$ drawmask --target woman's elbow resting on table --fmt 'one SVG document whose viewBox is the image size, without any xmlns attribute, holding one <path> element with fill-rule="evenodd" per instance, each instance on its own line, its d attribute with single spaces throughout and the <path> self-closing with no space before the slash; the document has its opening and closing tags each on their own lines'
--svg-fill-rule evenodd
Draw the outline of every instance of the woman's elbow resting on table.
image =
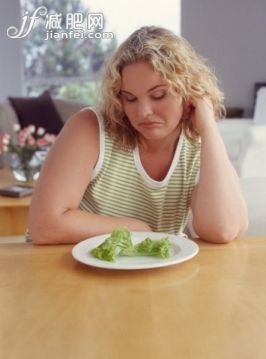
<svg viewBox="0 0 266 359">
<path fill-rule="evenodd" d="M 51 215 L 47 216 L 43 215 L 39 215 L 35 214 L 29 216 L 28 227 L 29 234 L 31 239 L 34 244 L 40 244 L 38 245 L 47 244 L 59 244 L 62 240 L 63 237 L 62 232 L 61 224 L 62 218 L 58 215 L 51 216 Z"/>
<path fill-rule="evenodd" d="M 212 206 L 210 202 L 202 203 L 195 200 L 192 201 L 193 227 L 200 238 L 204 239 L 210 242 L 219 243 L 228 243 L 242 235 L 248 229 L 248 210 L 245 201 L 241 195 L 238 201 L 223 205 L 220 201 Z"/>
<path fill-rule="evenodd" d="M 246 231 L 248 227 L 248 222 L 246 218 L 242 224 L 235 224 L 231 223 L 223 224 L 215 224 L 214 221 L 212 225 L 208 223 L 202 224 L 199 225 L 195 219 L 193 219 L 193 227 L 197 234 L 200 238 L 209 242 L 220 244 L 225 244 L 230 242 L 237 238 L 241 235 Z"/>
<path fill-rule="evenodd" d="M 49 225 L 45 225 L 45 224 L 44 220 L 42 223 L 29 223 L 29 229 L 28 229 L 30 237 L 33 243 L 37 245 L 57 244 L 58 243 L 58 239 L 56 235 L 56 227 Z"/>
<path fill-rule="evenodd" d="M 30 231 L 30 237 L 33 243 L 33 244 L 38 245 L 45 245 L 54 244 L 56 243 L 52 243 L 49 239 L 45 237 L 41 234 L 40 233 L 36 234 L 34 234 L 32 235 Z"/>
</svg>

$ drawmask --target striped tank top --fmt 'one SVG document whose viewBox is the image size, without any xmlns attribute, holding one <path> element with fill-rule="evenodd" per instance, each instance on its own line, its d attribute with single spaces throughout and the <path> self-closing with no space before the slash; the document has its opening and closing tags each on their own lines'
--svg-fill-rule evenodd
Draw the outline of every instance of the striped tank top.
<svg viewBox="0 0 266 359">
<path fill-rule="evenodd" d="M 165 232 L 173 234 L 177 234 L 183 231 L 186 225 L 189 211 L 192 192 L 195 185 L 200 163 L 200 143 L 193 144 L 189 142 L 183 133 L 181 133 L 170 168 L 165 178 L 161 181 L 154 180 L 147 174 L 141 163 L 138 147 L 130 151 L 120 148 L 104 129 L 104 121 L 100 114 L 91 108 L 95 113 L 99 122 L 100 134 L 100 153 L 89 184 L 86 190 L 79 206 L 81 210 L 92 212 L 98 214 L 110 216 L 120 216 L 136 218 L 146 222 L 156 232 Z"/>
</svg>

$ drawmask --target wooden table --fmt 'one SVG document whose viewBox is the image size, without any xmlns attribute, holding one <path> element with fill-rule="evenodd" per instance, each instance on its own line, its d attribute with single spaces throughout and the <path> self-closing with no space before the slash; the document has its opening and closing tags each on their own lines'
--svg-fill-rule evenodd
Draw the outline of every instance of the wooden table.
<svg viewBox="0 0 266 359">
<path fill-rule="evenodd" d="M 227 245 L 216 245 L 199 241 L 200 250 L 198 255 L 185 263 L 159 269 L 134 271 L 114 271 L 93 268 L 76 262 L 71 255 L 72 245 L 38 246 L 31 244 L 0 244 L 0 357 L 7 359 L 55 359 L 77 359 L 81 358 L 102 359 L 177 359 L 266 359 L 266 237 L 237 240 Z"/>
<path fill-rule="evenodd" d="M 27 222 L 29 205 L 31 200 L 31 196 L 24 197 L 20 198 L 16 198 L 6 197 L 0 195 L 0 236 L 17 235 L 21 235 L 25 233 Z M 6 169 L 4 170 L 0 170 L 0 187 L 3 187 L 19 183 L 14 179 L 9 171 Z"/>
</svg>

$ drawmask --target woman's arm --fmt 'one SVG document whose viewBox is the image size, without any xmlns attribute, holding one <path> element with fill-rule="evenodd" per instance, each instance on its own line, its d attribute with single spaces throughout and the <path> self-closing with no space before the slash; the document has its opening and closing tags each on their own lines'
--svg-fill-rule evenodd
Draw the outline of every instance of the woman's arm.
<svg viewBox="0 0 266 359">
<path fill-rule="evenodd" d="M 67 122 L 49 153 L 43 167 L 35 189 L 30 208 L 28 226 L 30 235 L 34 243 L 39 244 L 74 243 L 78 242 L 90 236 L 111 232 L 115 227 L 125 226 L 132 230 L 146 231 L 151 229 L 146 223 L 132 218 L 104 216 L 86 212 L 79 209 L 78 207 L 89 182 L 91 178 L 92 172 L 99 155 L 99 131 L 97 118 L 93 112 L 89 110 L 85 110 L 70 118 Z"/>
<path fill-rule="evenodd" d="M 192 120 L 196 130 L 199 134 L 201 138 L 201 160 L 199 181 L 193 192 L 191 205 L 193 214 L 193 226 L 198 235 L 202 238 L 210 242 L 223 243 L 231 241 L 246 230 L 248 221 L 247 216 L 247 208 L 241 191 L 238 177 L 229 159 L 222 139 L 219 133 L 210 101 L 206 99 L 200 99 L 194 105 L 194 112 L 192 116 Z"/>
</svg>

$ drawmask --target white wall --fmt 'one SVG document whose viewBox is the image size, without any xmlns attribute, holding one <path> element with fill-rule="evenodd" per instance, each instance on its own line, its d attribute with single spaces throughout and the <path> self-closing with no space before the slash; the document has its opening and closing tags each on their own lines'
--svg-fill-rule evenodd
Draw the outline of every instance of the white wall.
<svg viewBox="0 0 266 359">
<path fill-rule="evenodd" d="M 246 117 L 253 116 L 254 82 L 266 82 L 266 0 L 182 0 L 182 14 L 181 33 L 203 56 L 208 58 L 215 69 L 217 77 L 220 81 L 225 94 L 226 102 L 227 106 L 236 106 L 244 108 Z"/>
<path fill-rule="evenodd" d="M 7 1 L 1 0 L 0 3 L 0 103 L 9 96 L 19 96 L 23 94 L 23 70 L 22 47 L 21 39 L 12 39 L 7 36 L 6 31 L 9 26 L 15 26 L 19 28 L 21 19 L 20 12 L 20 0 L 11 0 Z"/>
<path fill-rule="evenodd" d="M 119 44 L 127 38 L 133 31 L 142 26 L 154 25 L 166 27 L 175 33 L 180 35 L 181 0 L 155 0 L 145 0 L 147 1 L 139 0 L 130 1 L 120 0 L 82 0 L 89 8 L 91 13 L 103 12 L 105 21 L 105 31 L 109 31 L 114 32 L 118 43 Z"/>
</svg>

